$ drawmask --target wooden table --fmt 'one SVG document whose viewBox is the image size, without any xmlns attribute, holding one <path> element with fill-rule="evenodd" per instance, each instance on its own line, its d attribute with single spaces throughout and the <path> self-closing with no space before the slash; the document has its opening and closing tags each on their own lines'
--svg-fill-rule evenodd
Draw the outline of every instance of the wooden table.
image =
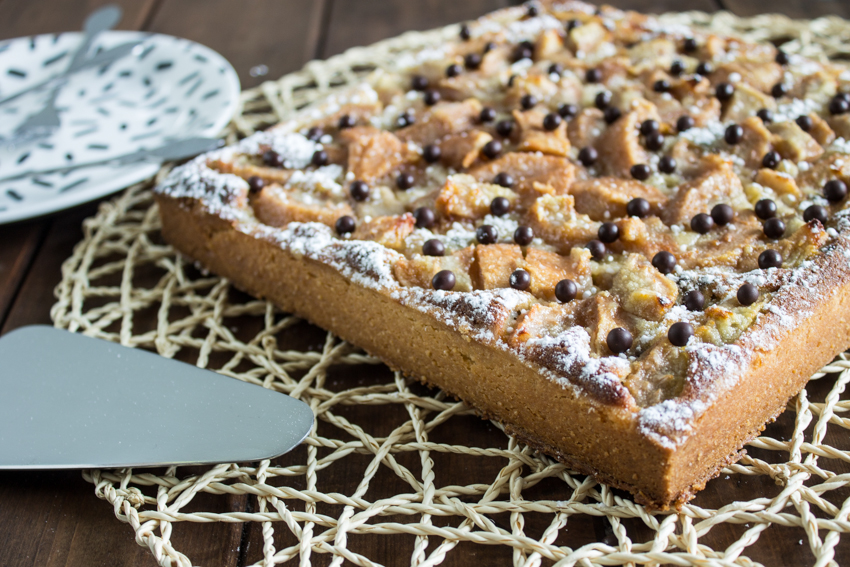
<svg viewBox="0 0 850 567">
<path fill-rule="evenodd" d="M 245 89 L 297 69 L 311 59 L 328 57 L 356 45 L 364 45 L 410 30 L 422 30 L 468 19 L 511 3 L 505 0 L 240 0 L 112 0 L 126 10 L 121 28 L 164 33 L 189 38 L 215 49 L 234 64 Z M 107 504 L 95 498 L 92 486 L 82 480 L 78 471 L 62 472 L 0 473 L 0 566 L 155 566 L 150 552 L 136 545 L 130 528 L 116 520 Z M 0 227 L 0 332 L 5 333 L 23 325 L 50 322 L 49 309 L 54 300 L 53 289 L 60 279 L 60 265 L 81 237 L 81 222 L 96 212 L 97 201 L 43 218 Z M 238 566 L 260 560 L 262 539 L 258 526 L 249 524 L 194 525 L 191 530 L 175 530 L 174 544 L 197 564 Z M 101 0 L 0 0 L 0 39 L 44 33 L 79 29 L 86 14 L 105 1 Z M 845 0 L 613 0 L 615 6 L 651 12 L 692 9 L 711 11 L 726 9 L 743 16 L 777 11 L 804 19 L 832 13 L 850 18 L 850 3 Z M 767 532 L 751 557 L 770 565 L 811 564 L 811 554 L 799 544 L 791 532 Z M 368 540 L 366 554 L 389 566 L 405 563 L 407 554 L 395 555 L 393 546 L 377 536 Z M 478 564 L 508 564 L 510 555 L 493 556 L 470 547 L 466 558 L 475 557 Z M 604 528 L 588 520 L 587 530 L 595 530 L 597 539 L 605 539 Z M 850 560 L 850 546 L 841 544 L 836 559 Z M 268 68 L 267 76 L 252 76 L 251 69 L 263 64 Z M 231 509 L 246 509 L 246 498 L 229 501 Z M 450 555 L 446 564 L 460 564 L 463 554 Z M 315 555 L 317 563 L 324 563 L 328 558 Z"/>
</svg>

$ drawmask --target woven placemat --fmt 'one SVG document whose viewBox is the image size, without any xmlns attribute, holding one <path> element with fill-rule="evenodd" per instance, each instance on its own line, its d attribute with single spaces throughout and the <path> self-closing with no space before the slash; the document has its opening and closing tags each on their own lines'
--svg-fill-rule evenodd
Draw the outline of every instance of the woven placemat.
<svg viewBox="0 0 850 567">
<path fill-rule="evenodd" d="M 300 398 L 313 407 L 318 423 L 302 448 L 273 462 L 162 470 L 88 470 L 83 475 L 134 531 L 137 543 L 148 548 L 161 566 L 193 564 L 171 543 L 174 525 L 195 522 L 257 522 L 263 538 L 260 566 L 287 562 L 309 565 L 320 554 L 328 554 L 318 563 L 378 565 L 380 558 L 366 557 L 354 543 L 359 534 L 415 535 L 408 557 L 389 557 L 390 564 L 437 565 L 453 554 L 475 554 L 474 546 L 501 546 L 516 566 L 673 564 L 754 565 L 748 556 L 767 529 L 811 551 L 814 565 L 831 565 L 841 535 L 850 529 L 850 474 L 836 473 L 850 461 L 848 398 L 841 396 L 850 377 L 850 363 L 844 354 L 816 375 L 774 426 L 748 446 L 749 455 L 725 470 L 695 501 L 676 512 L 650 513 L 623 494 L 575 473 L 490 428 L 490 446 L 470 446 L 463 431 L 476 426 L 466 406 L 410 382 L 337 338 L 232 289 L 226 280 L 204 273 L 162 241 L 150 182 L 136 185 L 100 207 L 98 214 L 84 222 L 84 237 L 62 268 L 62 278 L 51 314 L 56 326 L 132 346 L 145 348 Z M 457 25 L 424 33 L 411 33 L 323 61 L 242 94 L 242 109 L 227 130 L 229 142 L 285 118 L 294 109 L 361 78 L 377 67 L 390 67 L 400 53 L 432 44 L 457 33 Z M 850 24 L 836 17 L 797 22 L 774 14 L 744 20 L 723 12 L 668 14 L 663 19 L 737 34 L 751 40 L 782 42 L 784 50 L 821 58 L 848 58 Z M 228 507 L 208 504 L 234 495 L 247 495 L 247 511 L 223 512 Z M 476 461 L 470 470 L 493 471 L 491 476 L 469 480 L 458 463 Z M 585 539 L 568 528 L 592 521 L 598 530 Z M 341 365 L 349 366 L 342 380 L 333 373 Z"/>
</svg>

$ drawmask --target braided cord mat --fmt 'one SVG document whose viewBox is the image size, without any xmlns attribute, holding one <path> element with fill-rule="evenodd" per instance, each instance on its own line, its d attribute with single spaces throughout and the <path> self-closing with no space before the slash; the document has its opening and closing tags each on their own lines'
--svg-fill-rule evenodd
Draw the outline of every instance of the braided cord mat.
<svg viewBox="0 0 850 567">
<path fill-rule="evenodd" d="M 533 565 L 756 565 L 762 533 L 771 529 L 772 541 L 789 541 L 811 552 L 813 565 L 835 565 L 841 535 L 850 531 L 850 418 L 850 398 L 841 396 L 850 377 L 850 359 L 844 354 L 817 373 L 777 422 L 748 446 L 748 454 L 678 512 L 650 513 L 627 497 L 519 444 L 486 422 L 472 421 L 467 406 L 406 380 L 337 338 L 230 288 L 228 281 L 203 273 L 162 241 L 151 181 L 131 187 L 84 222 L 84 239 L 62 267 L 62 278 L 51 314 L 56 326 L 132 346 L 145 348 L 300 398 L 314 409 L 317 425 L 302 447 L 276 461 L 161 470 L 88 470 L 82 474 L 113 507 L 116 517 L 132 526 L 138 544 L 148 548 L 161 566 L 193 564 L 172 544 L 172 528 L 194 522 L 258 523 L 263 542 L 259 565 L 290 564 L 380 565 L 356 549 L 359 534 L 406 534 L 409 557 L 391 557 L 392 564 L 427 566 L 501 555 L 498 564 Z M 389 68 L 399 55 L 457 34 L 457 25 L 424 33 L 411 33 L 323 61 L 312 61 L 302 70 L 243 93 L 241 110 L 227 129 L 229 142 L 285 118 L 290 112 L 381 67 Z M 796 22 L 774 14 L 744 20 L 723 12 L 711 15 L 695 12 L 663 15 L 666 21 L 706 27 L 754 40 L 783 42 L 783 49 L 815 57 L 848 58 L 850 23 L 835 17 Z M 201 504 L 247 494 L 246 511 L 210 511 Z"/>
</svg>

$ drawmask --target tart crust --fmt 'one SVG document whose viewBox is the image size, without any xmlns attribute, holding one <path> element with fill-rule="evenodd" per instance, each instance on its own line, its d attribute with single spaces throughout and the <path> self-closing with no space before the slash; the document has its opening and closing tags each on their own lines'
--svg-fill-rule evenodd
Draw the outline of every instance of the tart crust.
<svg viewBox="0 0 850 567">
<path fill-rule="evenodd" d="M 510 352 L 485 345 L 464 332 L 421 311 L 404 306 L 388 292 L 356 284 L 328 263 L 295 254 L 271 241 L 239 230 L 239 222 L 210 212 L 200 200 L 156 194 L 165 239 L 209 269 L 231 280 L 236 287 L 311 321 L 385 361 L 392 368 L 456 395 L 485 417 L 501 421 L 508 432 L 529 445 L 598 480 L 633 493 L 639 503 L 662 509 L 686 502 L 726 465 L 741 457 L 743 447 L 785 408 L 787 401 L 803 387 L 809 376 L 850 343 L 850 244 L 844 235 L 815 259 L 816 287 L 788 285 L 773 299 L 777 304 L 794 308 L 793 325 L 786 321 L 780 334 L 766 316 L 745 332 L 741 344 L 771 344 L 769 349 L 750 348 L 751 360 L 744 373 L 719 395 L 693 381 L 686 398 L 707 400 L 705 411 L 688 424 L 689 434 L 676 448 L 642 431 L 633 409 L 575 393 L 551 380 L 541 379 L 542 368 L 532 362 L 521 360 Z M 723 382 L 722 367 L 703 371 L 700 382 L 709 387 Z"/>
</svg>

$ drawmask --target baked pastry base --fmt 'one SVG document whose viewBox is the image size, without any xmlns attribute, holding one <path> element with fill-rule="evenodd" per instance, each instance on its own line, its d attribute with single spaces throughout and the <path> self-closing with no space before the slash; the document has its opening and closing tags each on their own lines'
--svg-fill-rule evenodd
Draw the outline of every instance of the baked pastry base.
<svg viewBox="0 0 850 567">
<path fill-rule="evenodd" d="M 387 292 L 357 285 L 332 267 L 312 259 L 296 256 L 278 245 L 240 231 L 234 222 L 208 212 L 200 201 L 189 198 L 173 198 L 157 194 L 164 238 L 180 251 L 233 282 L 240 289 L 265 299 L 326 329 L 385 361 L 391 367 L 461 398 L 483 416 L 504 423 L 508 432 L 522 441 L 603 482 L 632 492 L 637 502 L 659 509 L 684 504 L 726 465 L 741 457 L 743 446 L 762 431 L 765 423 L 775 418 L 806 382 L 809 376 L 850 343 L 850 265 L 835 262 L 850 248 L 845 237 L 840 239 L 831 254 L 821 254 L 813 262 L 821 275 L 812 296 L 825 298 L 794 329 L 775 339 L 771 348 L 755 352 L 746 372 L 691 423 L 688 438 L 674 449 L 642 433 L 630 410 L 610 404 L 601 412 L 598 403 L 541 376 L 542 369 L 504 350 L 490 348 L 431 316 L 401 304 Z M 759 333 L 758 323 L 747 334 Z"/>
</svg>

